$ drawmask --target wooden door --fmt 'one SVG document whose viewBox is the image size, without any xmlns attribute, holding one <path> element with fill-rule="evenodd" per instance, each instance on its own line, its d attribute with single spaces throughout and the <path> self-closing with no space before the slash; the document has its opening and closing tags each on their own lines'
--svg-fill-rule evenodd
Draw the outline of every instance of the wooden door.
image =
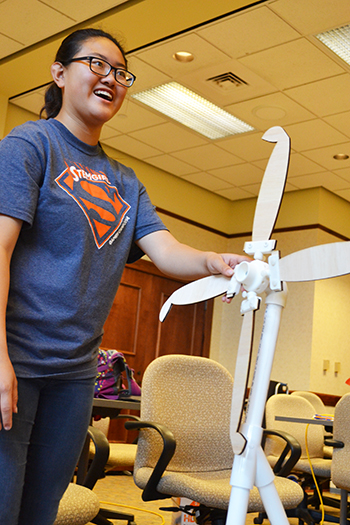
<svg viewBox="0 0 350 525">
<path fill-rule="evenodd" d="M 127 265 L 122 276 L 122 280 L 110 313 L 104 327 L 105 331 L 101 346 L 123 352 L 130 367 L 135 370 L 135 378 L 140 384 L 145 369 L 152 360 L 162 355 L 175 353 L 208 357 L 209 351 L 213 304 L 212 300 L 192 305 L 174 306 L 163 323 L 158 320 L 159 312 L 163 303 L 174 291 L 184 284 L 184 282 L 166 277 L 150 262 L 141 260 L 131 265 Z"/>
<path fill-rule="evenodd" d="M 130 367 L 134 369 L 136 381 L 141 384 L 144 371 L 150 362 L 159 356 L 167 354 L 184 354 L 208 357 L 209 351 L 213 306 L 213 300 L 200 303 L 194 305 L 174 306 L 170 311 L 165 321 L 161 323 L 158 318 L 161 307 L 168 297 L 185 282 L 164 276 L 151 262 L 141 260 L 131 265 L 127 265 L 123 273 L 122 280 L 110 313 L 104 327 L 104 334 L 101 347 L 122 351 Z M 127 434 L 123 421 L 113 420 L 110 426 L 108 437 L 110 441 L 132 442 L 137 437 L 135 432 Z"/>
</svg>

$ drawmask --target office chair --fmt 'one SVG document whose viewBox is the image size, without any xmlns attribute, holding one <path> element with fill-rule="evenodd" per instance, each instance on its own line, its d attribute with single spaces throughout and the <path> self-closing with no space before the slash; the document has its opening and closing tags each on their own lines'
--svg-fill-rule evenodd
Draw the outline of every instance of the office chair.
<svg viewBox="0 0 350 525">
<path fill-rule="evenodd" d="M 315 409 L 307 399 L 296 395 L 283 395 L 279 394 L 270 397 L 266 404 L 266 423 L 268 427 L 274 426 L 275 430 L 283 430 L 293 435 L 301 446 L 301 456 L 293 468 L 293 472 L 303 480 L 302 485 L 305 492 L 305 506 L 310 507 L 319 508 L 320 501 L 311 474 L 311 468 L 307 456 L 305 438 L 306 424 L 282 421 L 276 421 L 274 416 L 287 416 L 312 419 L 315 413 Z M 316 479 L 319 486 L 329 481 L 331 476 L 331 470 L 332 460 L 324 458 L 323 454 L 324 438 L 324 433 L 323 426 L 311 424 L 308 428 L 307 438 L 309 454 Z M 274 438 L 267 438 L 265 446 L 265 452 L 271 465 L 275 464 L 281 452 L 280 445 L 275 442 Z M 335 498 L 323 497 L 324 504 L 337 508 L 339 508 L 339 502 Z M 309 514 L 317 519 L 320 515 L 309 508 Z M 307 496 L 306 491 L 309 487 L 314 489 L 312 496 Z M 337 521 L 329 516 L 326 517 L 330 521 Z"/>
<path fill-rule="evenodd" d="M 146 501 L 176 497 L 183 497 L 199 503 L 199 508 L 187 509 L 188 513 L 196 513 L 197 523 L 203 524 L 209 521 L 214 525 L 221 525 L 225 523 L 231 488 L 230 483 L 233 455 L 229 432 L 233 378 L 225 368 L 216 362 L 206 358 L 183 355 L 168 355 L 155 359 L 146 369 L 143 380 L 140 422 L 125 422 L 126 428 L 140 428 L 134 472 L 134 479 L 137 486 L 143 490 L 142 498 Z M 285 478 L 280 477 L 274 480 L 283 505 L 288 508 L 295 508 L 303 498 L 303 491 L 298 484 Z M 251 492 L 248 512 L 257 512 L 264 509 L 258 491 L 255 487 Z M 289 450 L 293 450 L 290 467 L 294 464 L 300 454 L 300 448 L 294 439 L 295 450 L 288 442 Z"/>
<path fill-rule="evenodd" d="M 133 471 L 135 461 L 137 446 L 136 444 L 128 443 L 119 443 L 109 442 L 110 450 L 109 456 L 105 468 L 105 472 L 114 471 Z M 107 438 L 110 422 L 109 416 L 93 422 L 93 426 L 100 429 Z M 94 453 L 93 446 L 89 454 L 93 456 Z"/>
<path fill-rule="evenodd" d="M 90 426 L 88 432 L 88 436 L 92 440 L 95 451 L 93 460 L 88 466 L 82 455 L 78 465 L 77 483 L 70 483 L 60 502 L 57 516 L 54 525 L 84 525 L 92 521 L 98 515 L 100 508 L 100 503 L 98 497 L 92 490 L 97 480 L 103 475 L 104 467 L 108 457 L 108 442 L 102 432 Z"/>
<path fill-rule="evenodd" d="M 347 521 L 348 513 L 348 506 L 347 497 L 350 490 L 350 470 L 349 472 L 350 459 L 350 394 L 345 394 L 338 402 L 335 408 L 333 431 L 333 439 L 329 444 L 334 447 L 331 472 L 331 478 L 335 486 L 341 489 L 341 498 L 340 525 L 345 525 L 349 522 Z"/>
<path fill-rule="evenodd" d="M 290 394 L 295 395 L 303 397 L 309 401 L 313 405 L 316 414 L 324 414 L 328 412 L 321 398 L 316 394 L 312 392 L 306 391 L 295 391 Z M 323 451 L 324 458 L 332 459 L 333 449 L 334 448 L 324 445 Z M 332 428 L 321 427 L 324 429 L 324 439 L 328 439 L 332 437 Z"/>
</svg>

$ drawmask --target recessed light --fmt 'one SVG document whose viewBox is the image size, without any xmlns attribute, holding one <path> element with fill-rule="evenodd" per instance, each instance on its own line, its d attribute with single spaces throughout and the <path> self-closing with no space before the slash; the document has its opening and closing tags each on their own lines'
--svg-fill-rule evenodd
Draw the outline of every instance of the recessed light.
<svg viewBox="0 0 350 525">
<path fill-rule="evenodd" d="M 279 107 L 269 106 L 256 106 L 252 111 L 253 114 L 257 117 L 263 120 L 279 120 L 285 117 L 286 116 L 286 112 L 283 108 Z"/>
<path fill-rule="evenodd" d="M 217 139 L 236 134 L 247 132 L 254 130 L 251 126 L 219 107 L 183 86 L 175 82 L 171 82 L 147 90 L 132 94 L 131 97 L 151 107 L 186 126 L 198 132 L 211 139 Z"/>
<path fill-rule="evenodd" d="M 336 154 L 332 157 L 336 160 L 345 160 L 349 159 L 349 155 L 348 155 L 344 153 L 338 153 L 340 154 Z"/>
<path fill-rule="evenodd" d="M 173 56 L 174 59 L 180 62 L 190 62 L 194 60 L 194 56 L 192 53 L 184 51 L 178 51 L 180 52 L 176 52 Z"/>
</svg>

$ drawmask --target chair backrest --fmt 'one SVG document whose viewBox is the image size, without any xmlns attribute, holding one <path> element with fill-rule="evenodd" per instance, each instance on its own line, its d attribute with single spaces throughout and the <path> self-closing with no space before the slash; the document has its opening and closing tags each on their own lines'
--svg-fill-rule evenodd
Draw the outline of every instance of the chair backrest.
<svg viewBox="0 0 350 525">
<path fill-rule="evenodd" d="M 279 430 L 287 432 L 296 438 L 300 444 L 302 449 L 301 459 L 307 457 L 305 440 L 306 436 L 306 424 L 292 422 L 278 421 L 275 420 L 275 415 L 284 416 L 306 418 L 314 418 L 315 410 L 312 404 L 304 398 L 294 395 L 278 394 L 270 397 L 266 404 L 266 424 L 267 428 Z M 323 427 L 318 425 L 311 425 L 308 427 L 307 440 L 310 458 L 323 457 L 323 452 L 324 434 Z M 269 438 L 266 443 L 265 450 L 266 454 L 278 456 L 281 452 L 281 446 L 276 440 Z"/>
<path fill-rule="evenodd" d="M 321 398 L 316 394 L 312 392 L 306 391 L 295 391 L 290 394 L 292 395 L 296 395 L 300 397 L 302 397 L 308 400 L 314 407 L 315 413 L 320 414 L 324 414 L 326 410 L 325 411 L 325 406 Z"/>
<path fill-rule="evenodd" d="M 350 491 L 350 473 L 349 469 L 350 461 L 350 394 L 348 393 L 343 396 L 338 402 L 335 408 L 333 431 L 333 438 L 344 443 L 344 448 L 334 448 L 332 457 L 331 478 L 333 482 L 337 487 Z"/>
<path fill-rule="evenodd" d="M 176 440 L 176 450 L 167 470 L 180 472 L 191 471 L 208 471 L 232 468 L 233 455 L 229 432 L 233 379 L 227 370 L 215 361 L 206 358 L 182 355 L 168 355 L 155 359 L 146 370 L 142 381 L 141 419 L 164 425 L 172 431 Z M 152 430 L 140 431 L 135 467 L 135 471 L 142 466 L 154 467 L 161 448 L 161 440 L 156 432 Z"/>
<path fill-rule="evenodd" d="M 95 428 L 97 428 L 103 432 L 106 437 L 107 437 L 110 424 L 110 418 L 108 417 L 104 417 L 98 420 L 94 420 L 92 424 Z"/>
</svg>

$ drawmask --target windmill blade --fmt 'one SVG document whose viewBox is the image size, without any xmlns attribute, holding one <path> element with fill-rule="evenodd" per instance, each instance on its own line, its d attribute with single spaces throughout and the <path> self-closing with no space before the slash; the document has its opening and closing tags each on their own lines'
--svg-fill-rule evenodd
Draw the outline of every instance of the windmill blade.
<svg viewBox="0 0 350 525">
<path fill-rule="evenodd" d="M 239 292 L 240 288 L 240 284 L 236 281 L 234 277 L 231 278 L 221 275 L 213 275 L 190 283 L 180 288 L 173 293 L 162 306 L 159 317 L 160 321 L 163 322 L 170 309 L 173 304 L 178 305 L 191 304 L 207 300 L 216 297 L 225 293 L 233 287 L 232 296 Z"/>
<path fill-rule="evenodd" d="M 343 275 L 350 273 L 350 242 L 339 242 L 321 245 L 309 248 L 293 253 L 282 258 L 279 263 L 280 279 L 286 282 L 294 282 L 311 281 L 325 279 Z"/>
<path fill-rule="evenodd" d="M 263 136 L 262 139 L 271 142 L 276 142 L 276 145 L 271 155 L 267 165 L 261 186 L 257 203 L 254 219 L 252 241 L 264 241 L 269 239 L 276 221 L 280 206 L 285 186 L 288 169 L 290 152 L 290 138 L 281 127 L 277 126 L 269 129 Z"/>
<path fill-rule="evenodd" d="M 244 436 L 239 431 L 240 425 L 242 420 L 246 393 L 248 381 L 252 350 L 254 326 L 255 315 L 255 311 L 250 311 L 244 314 L 238 350 L 236 362 L 232 400 L 230 426 L 230 436 L 233 450 L 235 454 L 241 454 L 245 448 L 246 440 Z"/>
</svg>

